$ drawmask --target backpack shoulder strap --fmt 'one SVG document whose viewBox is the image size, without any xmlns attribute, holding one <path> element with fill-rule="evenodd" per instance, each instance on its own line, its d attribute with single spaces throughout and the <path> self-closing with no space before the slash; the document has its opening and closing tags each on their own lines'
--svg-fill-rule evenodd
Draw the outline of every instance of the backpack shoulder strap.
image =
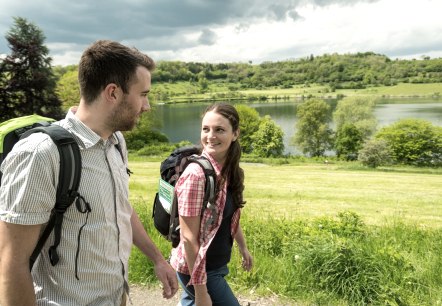
<svg viewBox="0 0 442 306">
<path fill-rule="evenodd" d="M 216 174 L 214 169 L 210 161 L 206 157 L 198 155 L 191 155 L 188 159 L 188 163 L 194 162 L 200 165 L 204 172 L 206 180 L 204 199 L 205 204 L 208 203 L 215 205 L 216 189 Z M 204 206 L 203 204 L 203 208 L 205 208 Z"/>
<path fill-rule="evenodd" d="M 128 168 L 128 165 L 126 164 L 123 152 L 120 142 L 121 142 L 121 138 L 118 136 L 118 132 L 114 133 L 114 134 L 116 138 L 117 138 L 118 142 L 115 146 L 119 152 L 120 155 L 122 160 L 126 165 L 126 171 L 129 176 L 134 173 Z"/>
<path fill-rule="evenodd" d="M 32 254 L 30 261 L 30 270 L 53 229 L 55 238 L 53 246 L 50 247 L 49 254 L 52 265 L 57 265 L 59 258 L 56 249 L 60 242 L 61 234 L 61 227 L 63 219 L 63 214 L 79 195 L 78 191 L 81 175 L 81 156 L 79 147 L 72 134 L 62 127 L 57 125 L 50 125 L 48 126 L 36 127 L 24 133 L 21 138 L 26 137 L 33 133 L 40 132 L 49 135 L 58 148 L 60 159 L 60 169 L 56 197 L 56 202 L 51 214 L 49 221 Z"/>
<path fill-rule="evenodd" d="M 211 216 L 207 220 L 203 226 L 204 226 L 203 232 L 206 233 L 208 226 L 214 223 L 218 216 L 218 212 L 216 209 L 216 174 L 214 169 L 210 161 L 206 157 L 198 155 L 193 155 L 188 157 L 188 162 L 194 162 L 200 165 L 204 171 L 205 176 L 206 180 L 203 204 L 201 211 L 201 217 L 206 209 L 209 209 L 211 212 Z"/>
</svg>

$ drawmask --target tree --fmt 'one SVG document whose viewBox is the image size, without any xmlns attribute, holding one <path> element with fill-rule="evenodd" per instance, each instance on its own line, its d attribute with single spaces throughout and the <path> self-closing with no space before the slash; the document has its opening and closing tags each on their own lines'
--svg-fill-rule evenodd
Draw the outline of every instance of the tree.
<svg viewBox="0 0 442 306">
<path fill-rule="evenodd" d="M 351 123 L 346 123 L 340 127 L 336 134 L 335 145 L 336 153 L 337 157 L 343 157 L 347 160 L 356 160 L 358 156 L 358 152 L 361 148 L 364 142 L 363 136 L 361 131 L 357 128 L 355 124 Z"/>
<path fill-rule="evenodd" d="M 56 81 L 51 68 L 51 63 L 52 59 L 48 56 L 49 50 L 44 44 L 45 37 L 43 33 L 37 26 L 23 18 L 15 16 L 13 28 L 5 35 L 12 53 L 0 62 L 1 88 L 0 99 L 1 107 L 0 120 L 4 120 L 23 115 L 37 114 L 52 117 L 58 119 L 62 118 L 61 103 L 55 93 L 55 86 Z"/>
<path fill-rule="evenodd" d="M 246 105 L 240 104 L 235 106 L 239 116 L 240 120 L 240 140 L 242 151 L 245 153 L 252 153 L 254 146 L 252 138 L 253 134 L 258 131 L 261 119 L 259 114 L 256 109 Z"/>
<path fill-rule="evenodd" d="M 261 121 L 259 125 L 258 131 L 251 136 L 254 146 L 253 153 L 261 157 L 277 157 L 282 155 L 284 150 L 283 138 L 284 134 L 281 128 L 274 123 L 270 116 L 266 115 Z"/>
<path fill-rule="evenodd" d="M 330 116 L 330 106 L 323 100 L 314 98 L 300 104 L 297 110 L 297 116 L 298 120 L 296 124 L 296 128 L 297 130 L 293 139 L 294 144 L 298 146 L 303 153 L 314 157 L 323 156 L 326 150 L 330 149 L 332 147 L 333 141 L 332 137 L 334 132 L 329 128 Z"/>
<path fill-rule="evenodd" d="M 346 97 L 338 102 L 336 109 L 333 114 L 334 122 L 336 126 L 336 130 L 338 130 L 345 124 L 353 124 L 361 133 L 364 140 L 369 138 L 375 130 L 377 125 L 377 121 L 374 114 L 374 108 L 376 104 L 375 100 L 373 98 L 361 97 Z"/>
<path fill-rule="evenodd" d="M 442 127 L 434 126 L 428 121 L 420 119 L 402 119 L 389 126 L 383 128 L 374 136 L 378 139 L 381 139 L 387 142 L 392 152 L 392 157 L 394 161 L 398 163 L 422 166 L 438 166 L 442 165 Z"/>
<path fill-rule="evenodd" d="M 352 157 L 357 158 L 357 153 L 367 139 L 372 135 L 376 128 L 377 122 L 374 114 L 375 100 L 371 98 L 359 97 L 347 97 L 338 102 L 336 109 L 333 114 L 334 122 L 336 126 L 336 130 L 335 149 L 338 157 L 344 156 L 347 160 Z"/>
<path fill-rule="evenodd" d="M 56 93 L 60 98 L 62 102 L 62 106 L 64 110 L 66 110 L 73 106 L 78 104 L 80 100 L 80 90 L 78 80 L 78 69 L 68 71 L 62 75 L 57 83 L 56 88 Z"/>
</svg>

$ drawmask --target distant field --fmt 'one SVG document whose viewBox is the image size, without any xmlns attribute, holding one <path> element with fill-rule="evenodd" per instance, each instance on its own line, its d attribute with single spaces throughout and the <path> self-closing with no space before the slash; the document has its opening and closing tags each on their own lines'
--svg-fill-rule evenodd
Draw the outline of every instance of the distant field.
<svg viewBox="0 0 442 306">
<path fill-rule="evenodd" d="M 365 223 L 375 225 L 381 225 L 396 218 L 407 223 L 417 224 L 423 227 L 442 227 L 442 176 L 440 170 L 435 173 L 417 173 L 390 171 L 348 170 L 332 164 L 325 165 L 319 164 L 284 165 L 272 166 L 261 164 L 247 164 L 241 164 L 245 171 L 246 179 L 245 199 L 248 201 L 243 212 L 255 218 L 265 218 L 270 215 L 282 218 L 312 218 L 320 216 L 336 216 L 340 211 L 350 210 L 360 215 Z M 159 172 L 159 162 L 147 162 L 133 161 L 129 163 L 133 174 L 130 181 L 131 199 L 140 200 L 144 207 L 136 207 L 137 210 L 146 210 L 151 211 L 152 203 L 157 187 Z"/>
<path fill-rule="evenodd" d="M 291 99 L 314 96 L 326 98 L 333 98 L 339 95 L 351 96 L 356 95 L 368 95 L 378 97 L 441 97 L 442 93 L 442 83 L 422 84 L 417 84 L 403 83 L 393 86 L 385 86 L 354 90 L 339 89 L 331 93 L 328 85 L 297 85 L 287 89 L 278 88 L 250 89 L 234 91 L 229 91 L 228 84 L 220 83 L 211 83 L 205 93 L 201 93 L 197 83 L 181 82 L 175 83 L 161 83 L 153 84 L 153 92 L 168 92 L 169 98 L 164 102 L 184 102 L 190 100 L 210 100 L 214 98 L 221 99 L 223 95 L 233 95 L 238 94 L 246 96 L 256 96 L 261 97 L 265 96 L 269 99 L 276 98 L 281 99 L 286 98 Z"/>
<path fill-rule="evenodd" d="M 422 84 L 408 84 L 402 83 L 394 86 L 386 86 L 366 89 L 346 91 L 347 90 L 337 91 L 347 95 L 356 94 L 360 94 L 364 95 L 366 94 L 370 95 L 393 96 L 399 97 L 403 96 L 407 97 L 412 96 L 442 96 L 442 83 Z"/>
</svg>

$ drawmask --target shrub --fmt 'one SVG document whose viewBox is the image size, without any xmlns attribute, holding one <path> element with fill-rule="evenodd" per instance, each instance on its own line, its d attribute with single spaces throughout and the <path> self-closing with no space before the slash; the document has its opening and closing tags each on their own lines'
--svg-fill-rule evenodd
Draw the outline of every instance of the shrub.
<svg viewBox="0 0 442 306">
<path fill-rule="evenodd" d="M 358 160 L 364 165 L 373 168 L 383 165 L 387 165 L 391 163 L 391 152 L 389 147 L 386 141 L 382 140 L 373 139 L 366 142 L 363 147 L 359 152 L 358 156 Z"/>
<path fill-rule="evenodd" d="M 398 163 L 421 166 L 437 166 L 442 165 L 442 127 L 433 126 L 429 121 L 419 119 L 402 119 L 391 125 L 383 128 L 374 136 L 378 139 L 382 139 L 386 141 L 391 150 L 394 161 Z"/>
</svg>

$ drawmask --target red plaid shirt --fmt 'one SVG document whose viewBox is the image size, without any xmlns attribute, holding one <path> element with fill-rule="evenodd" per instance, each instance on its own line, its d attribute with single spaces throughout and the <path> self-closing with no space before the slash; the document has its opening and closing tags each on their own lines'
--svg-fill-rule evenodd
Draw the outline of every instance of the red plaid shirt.
<svg viewBox="0 0 442 306">
<path fill-rule="evenodd" d="M 221 224 L 226 198 L 227 184 L 223 184 L 216 200 L 216 208 L 218 213 L 218 217 L 212 225 L 209 225 L 207 230 L 204 234 L 204 226 L 200 226 L 200 233 L 199 240 L 200 246 L 192 273 L 190 273 L 185 258 L 185 251 L 182 239 L 177 247 L 172 250 L 171 263 L 172 267 L 178 272 L 190 275 L 192 276 L 188 285 L 195 285 L 206 284 L 207 280 L 206 267 L 206 255 L 208 248 L 219 228 Z M 175 188 L 178 199 L 178 211 L 180 216 L 192 217 L 200 215 L 203 203 L 205 180 L 204 172 L 202 168 L 195 163 L 191 163 L 187 167 L 178 180 Z M 238 227 L 240 216 L 240 209 L 237 209 L 232 217 L 231 232 L 233 237 Z M 213 166 L 218 177 L 221 171 L 220 165 L 207 153 L 203 151 L 203 155 L 209 159 Z M 203 215 L 201 224 L 205 224 L 211 213 L 210 209 L 206 209 Z"/>
</svg>

